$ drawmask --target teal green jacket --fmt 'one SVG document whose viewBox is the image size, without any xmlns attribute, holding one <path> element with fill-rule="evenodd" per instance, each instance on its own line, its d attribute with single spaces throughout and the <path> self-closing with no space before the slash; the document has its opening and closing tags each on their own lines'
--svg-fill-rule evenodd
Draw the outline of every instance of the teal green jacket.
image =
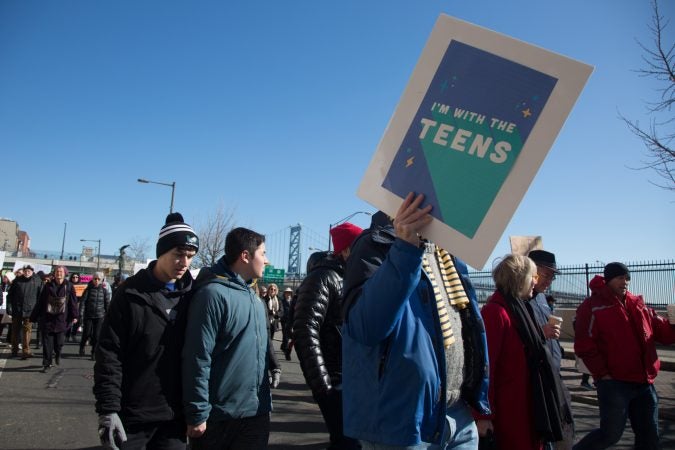
<svg viewBox="0 0 675 450">
<path fill-rule="evenodd" d="M 271 411 L 271 402 L 267 354 L 269 344 L 265 305 L 241 277 L 230 271 L 222 258 L 211 269 L 201 269 L 188 311 L 187 326 L 182 357 L 183 404 L 187 425 L 197 425 L 206 421 L 220 421 L 257 416 Z"/>
</svg>

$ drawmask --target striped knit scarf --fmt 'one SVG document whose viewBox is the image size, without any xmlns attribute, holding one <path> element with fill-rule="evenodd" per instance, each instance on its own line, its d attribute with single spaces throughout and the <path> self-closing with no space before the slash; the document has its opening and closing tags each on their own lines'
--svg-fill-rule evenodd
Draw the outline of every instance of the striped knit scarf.
<svg viewBox="0 0 675 450">
<path fill-rule="evenodd" d="M 433 244 L 435 249 L 434 254 L 439 267 L 443 286 L 450 304 L 460 310 L 464 309 L 468 306 L 469 302 L 465 292 L 459 275 L 454 265 L 451 255 L 446 251 Z M 449 315 L 444 297 L 441 293 L 429 260 L 425 252 L 423 259 L 423 268 L 428 276 L 433 289 L 440 321 L 444 347 L 448 348 L 456 341 L 451 327 Z"/>
</svg>

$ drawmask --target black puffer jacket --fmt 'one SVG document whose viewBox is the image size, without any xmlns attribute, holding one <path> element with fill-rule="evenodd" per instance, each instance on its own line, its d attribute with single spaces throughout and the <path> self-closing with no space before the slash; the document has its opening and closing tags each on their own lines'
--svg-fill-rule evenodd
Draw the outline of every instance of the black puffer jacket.
<svg viewBox="0 0 675 450">
<path fill-rule="evenodd" d="M 80 298 L 79 311 L 80 320 L 95 319 L 103 318 L 108 308 L 110 299 L 107 289 L 101 284 L 96 287 L 90 282 L 84 292 L 81 298 Z"/>
<path fill-rule="evenodd" d="M 298 294 L 294 309 L 293 332 L 296 350 L 305 379 L 315 397 L 324 395 L 336 385 L 341 383 L 342 367 L 341 306 L 343 263 L 328 252 L 317 252 L 310 256 L 307 266 L 308 274 L 298 289 Z"/>
<path fill-rule="evenodd" d="M 151 273 L 156 261 L 152 261 L 150 265 L 125 281 L 116 291 L 104 320 L 96 352 L 93 393 L 96 399 L 96 410 L 97 414 L 118 413 L 125 426 L 167 421 L 182 417 L 181 353 L 185 332 L 188 300 L 187 295 L 192 287 L 193 280 L 189 271 L 176 283 L 176 291 L 167 291 L 165 285 L 154 278 Z M 167 314 L 166 307 L 167 299 L 178 299 L 177 305 Z"/>
</svg>

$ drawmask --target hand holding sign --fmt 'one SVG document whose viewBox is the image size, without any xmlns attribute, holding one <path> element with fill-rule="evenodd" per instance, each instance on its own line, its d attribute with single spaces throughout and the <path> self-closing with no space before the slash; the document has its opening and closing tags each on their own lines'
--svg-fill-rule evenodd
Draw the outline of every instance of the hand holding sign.
<svg viewBox="0 0 675 450">
<path fill-rule="evenodd" d="M 432 218 L 429 214 L 433 206 L 428 205 L 423 208 L 419 208 L 425 198 L 423 194 L 414 195 L 411 191 L 405 199 L 399 208 L 393 223 L 397 237 L 417 246 L 419 242 L 418 232 L 431 222 Z"/>
</svg>

